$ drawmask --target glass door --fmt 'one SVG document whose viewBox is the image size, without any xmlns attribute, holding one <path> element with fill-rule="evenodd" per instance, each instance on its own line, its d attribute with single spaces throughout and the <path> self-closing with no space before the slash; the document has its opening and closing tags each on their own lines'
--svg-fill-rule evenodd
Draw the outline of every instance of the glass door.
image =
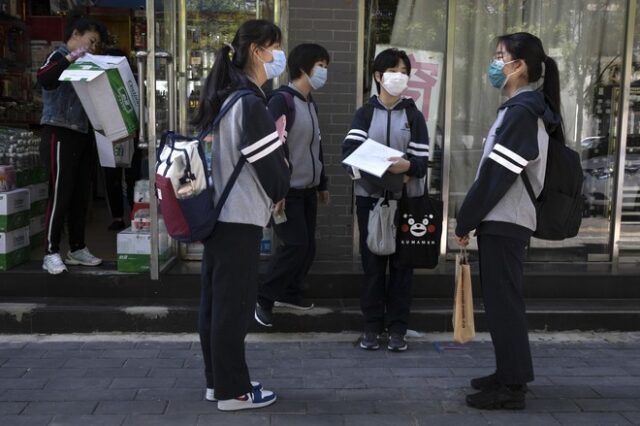
<svg viewBox="0 0 640 426">
<path fill-rule="evenodd" d="M 168 236 L 158 205 L 155 189 L 155 167 L 156 149 L 164 130 L 175 130 L 184 135 L 195 134 L 195 129 L 189 123 L 198 107 L 202 85 L 213 63 L 216 52 L 227 42 L 231 42 L 238 27 L 248 19 L 263 18 L 279 22 L 285 0 L 146 0 L 146 46 L 136 53 L 140 78 L 141 108 L 145 113 L 141 115 L 141 146 L 148 151 L 149 169 L 151 232 L 151 277 L 156 280 L 162 271 L 180 256 L 184 259 L 199 260 L 202 255 L 202 244 L 178 244 Z"/>
</svg>

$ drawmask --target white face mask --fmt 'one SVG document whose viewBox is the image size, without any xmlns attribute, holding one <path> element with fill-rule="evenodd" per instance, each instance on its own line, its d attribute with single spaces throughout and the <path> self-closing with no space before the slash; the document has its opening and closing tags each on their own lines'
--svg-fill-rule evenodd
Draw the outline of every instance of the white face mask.
<svg viewBox="0 0 640 426">
<path fill-rule="evenodd" d="M 381 83 L 382 87 L 392 96 L 399 96 L 408 87 L 409 76 L 401 72 L 384 72 Z"/>
</svg>

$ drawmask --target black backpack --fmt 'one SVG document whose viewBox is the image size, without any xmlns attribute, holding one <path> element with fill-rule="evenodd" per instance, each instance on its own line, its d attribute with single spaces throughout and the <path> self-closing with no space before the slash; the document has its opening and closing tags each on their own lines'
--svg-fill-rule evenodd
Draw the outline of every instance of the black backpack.
<svg viewBox="0 0 640 426">
<path fill-rule="evenodd" d="M 295 121 L 296 114 L 296 110 L 294 101 L 294 97 L 291 93 L 284 89 L 280 88 L 270 93 L 267 97 L 268 101 L 272 98 L 277 95 L 281 95 L 285 100 L 287 107 L 288 111 L 285 129 L 288 133 L 290 131 Z M 316 114 L 318 114 L 318 108 L 315 102 L 311 96 L 310 100 L 315 110 Z"/>
<path fill-rule="evenodd" d="M 536 209 L 537 219 L 537 227 L 533 234 L 534 237 L 545 240 L 562 240 L 577 236 L 581 224 L 584 202 L 584 197 L 582 193 L 584 177 L 579 154 L 565 145 L 563 141 L 553 138 L 550 134 L 545 179 L 543 187 L 539 197 L 535 197 L 532 187 L 526 172 L 521 173 L 526 189 Z"/>
</svg>

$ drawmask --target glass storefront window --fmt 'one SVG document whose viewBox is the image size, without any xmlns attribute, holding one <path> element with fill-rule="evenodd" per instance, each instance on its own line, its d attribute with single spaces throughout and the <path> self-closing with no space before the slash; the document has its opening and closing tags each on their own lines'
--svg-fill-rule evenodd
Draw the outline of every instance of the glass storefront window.
<svg viewBox="0 0 640 426">
<path fill-rule="evenodd" d="M 582 226 L 579 235 L 575 238 L 560 242 L 551 242 L 532 239 L 528 259 L 536 261 L 609 261 L 609 239 L 612 221 L 613 169 L 616 150 L 614 105 L 620 89 L 620 65 L 623 51 L 626 4 L 623 0 L 596 1 L 590 0 L 555 1 L 551 0 L 524 1 L 460 0 L 456 3 L 456 35 L 453 92 L 453 120 L 451 132 L 451 171 L 450 175 L 448 248 L 453 251 L 458 248 L 453 239 L 456 213 L 475 176 L 486 134 L 496 115 L 496 110 L 501 101 L 500 94 L 487 83 L 486 68 L 491 58 L 496 36 L 519 31 L 528 31 L 540 37 L 549 56 L 553 57 L 559 64 L 566 143 L 581 155 L 585 177 L 584 191 L 587 199 Z"/>
<path fill-rule="evenodd" d="M 633 50 L 633 60 L 631 72 L 627 130 L 625 168 L 623 183 L 623 191 L 619 254 L 621 261 L 637 261 L 640 257 L 640 8 L 636 8 L 636 17 Z"/>
</svg>

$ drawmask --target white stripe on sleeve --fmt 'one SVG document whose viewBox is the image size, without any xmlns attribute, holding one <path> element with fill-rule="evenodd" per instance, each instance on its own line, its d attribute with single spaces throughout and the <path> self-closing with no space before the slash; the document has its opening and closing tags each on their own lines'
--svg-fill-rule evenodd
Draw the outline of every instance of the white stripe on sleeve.
<svg viewBox="0 0 640 426">
<path fill-rule="evenodd" d="M 350 135 L 360 135 L 366 137 L 368 136 L 368 133 L 366 131 L 357 129 L 352 129 L 347 133 Z"/>
<path fill-rule="evenodd" d="M 408 146 L 415 149 L 422 150 L 429 150 L 429 145 L 427 144 L 421 144 L 413 142 L 409 142 Z"/>
<path fill-rule="evenodd" d="M 427 151 L 417 151 L 411 148 L 407 149 L 406 153 L 421 157 L 427 157 L 429 156 L 429 152 Z"/>
<path fill-rule="evenodd" d="M 514 173 L 519 174 L 524 170 L 503 157 L 493 152 L 491 152 L 488 157 Z"/>
<path fill-rule="evenodd" d="M 494 150 L 503 154 L 507 157 L 513 160 L 514 162 L 523 167 L 527 165 L 528 161 L 513 151 L 500 144 L 495 144 L 493 148 Z"/>
<path fill-rule="evenodd" d="M 282 144 L 279 139 L 276 139 L 272 145 L 267 148 L 264 149 L 256 154 L 252 156 L 247 158 L 248 163 L 253 163 L 271 153 L 281 146 L 282 146 Z"/>
<path fill-rule="evenodd" d="M 264 137 L 258 141 L 248 146 L 241 150 L 242 154 L 247 156 L 253 152 L 266 145 L 273 141 L 278 139 L 278 134 L 276 130 L 274 132 Z"/>
<path fill-rule="evenodd" d="M 349 139 L 361 141 L 363 142 L 366 141 L 366 137 L 357 136 L 351 135 L 350 134 L 344 139 Z"/>
</svg>

